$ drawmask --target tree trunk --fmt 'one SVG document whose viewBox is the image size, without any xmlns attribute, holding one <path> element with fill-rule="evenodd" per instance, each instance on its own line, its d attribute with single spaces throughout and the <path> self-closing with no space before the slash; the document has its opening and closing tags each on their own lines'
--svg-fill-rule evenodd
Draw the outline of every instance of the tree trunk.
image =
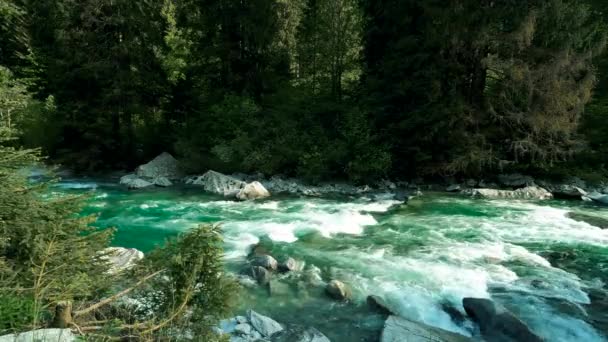
<svg viewBox="0 0 608 342">
<path fill-rule="evenodd" d="M 51 327 L 58 328 L 63 328 L 61 329 L 69 328 L 73 322 L 72 313 L 72 305 L 71 301 L 62 301 L 58 302 L 55 308 L 55 316 Z"/>
</svg>

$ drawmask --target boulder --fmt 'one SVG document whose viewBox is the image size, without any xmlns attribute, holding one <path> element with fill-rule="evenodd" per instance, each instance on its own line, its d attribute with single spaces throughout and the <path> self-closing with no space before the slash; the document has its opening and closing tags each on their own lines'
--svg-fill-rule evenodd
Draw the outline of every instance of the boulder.
<svg viewBox="0 0 608 342">
<path fill-rule="evenodd" d="M 302 267 L 304 266 L 302 262 L 299 262 L 294 259 L 290 257 L 287 259 L 278 266 L 279 271 L 284 272 L 300 271 L 304 268 Z"/>
<path fill-rule="evenodd" d="M 69 342 L 76 341 L 76 336 L 72 333 L 70 329 L 41 329 L 15 334 L 0 336 L 0 342 Z"/>
<path fill-rule="evenodd" d="M 283 330 L 283 327 L 279 323 L 268 317 L 260 314 L 252 310 L 247 310 L 247 317 L 250 324 L 264 337 L 269 337 L 278 332 Z"/>
<path fill-rule="evenodd" d="M 254 266 L 259 266 L 265 268 L 269 270 L 277 270 L 278 266 L 278 262 L 272 256 L 268 255 L 259 255 L 254 257 L 251 261 L 251 265 Z"/>
<path fill-rule="evenodd" d="M 151 161 L 145 164 L 141 165 L 136 169 L 136 173 L 138 177 L 144 177 L 153 179 L 159 177 L 165 177 L 169 179 L 179 179 L 181 173 L 179 169 L 178 162 L 171 154 L 164 152 L 158 156 Z"/>
<path fill-rule="evenodd" d="M 582 199 L 582 197 L 587 195 L 587 192 L 580 187 L 570 184 L 553 184 L 546 182 L 542 182 L 542 186 L 554 195 L 555 198 L 570 199 Z"/>
<path fill-rule="evenodd" d="M 471 338 L 455 333 L 438 328 L 429 326 L 425 324 L 408 320 L 397 316 L 389 316 L 385 323 L 381 336 L 380 342 L 473 342 Z"/>
<path fill-rule="evenodd" d="M 173 184 L 168 178 L 164 177 L 160 176 L 162 177 L 157 177 L 152 180 L 152 183 L 157 186 L 162 187 L 169 187 L 173 185 Z"/>
<path fill-rule="evenodd" d="M 291 325 L 285 329 L 273 335 L 271 339 L 272 342 L 330 342 L 330 340 L 322 333 L 318 330 L 312 327 L 306 327 L 295 325 Z"/>
<path fill-rule="evenodd" d="M 541 342 L 544 340 L 530 330 L 527 325 L 513 314 L 504 308 L 495 304 L 492 300 L 483 298 L 463 298 L 463 305 L 466 312 L 475 322 L 479 324 L 480 330 L 484 338 L 489 341 L 512 341 Z"/>
<path fill-rule="evenodd" d="M 231 177 L 214 171 L 209 171 L 201 176 L 191 177 L 186 180 L 186 184 L 199 185 L 206 191 L 228 197 L 236 196 L 239 191 L 246 186 L 246 183 L 237 179 Z"/>
<path fill-rule="evenodd" d="M 369 295 L 371 296 L 368 296 L 366 301 L 367 301 L 368 306 L 373 310 L 383 314 L 390 315 L 394 314 L 387 304 L 384 300 L 384 299 L 378 296 L 374 295 Z"/>
<path fill-rule="evenodd" d="M 259 266 L 252 266 L 250 272 L 251 277 L 256 280 L 259 285 L 266 285 L 270 282 L 272 275 L 266 268 Z"/>
<path fill-rule="evenodd" d="M 260 182 L 255 181 L 245 185 L 236 195 L 237 199 L 242 200 L 252 200 L 264 198 L 269 197 L 270 193 L 266 189 Z"/>
<path fill-rule="evenodd" d="M 325 289 L 326 294 L 334 299 L 339 300 L 347 300 L 352 297 L 352 293 L 350 289 L 347 285 L 342 282 L 338 280 L 331 280 L 327 285 Z"/>
<path fill-rule="evenodd" d="M 475 197 L 489 199 L 510 199 L 533 200 L 543 200 L 550 199 L 553 197 L 551 193 L 542 188 L 534 186 L 522 188 L 515 190 L 506 190 L 484 189 L 473 189 L 465 190 L 461 193 Z"/>
<path fill-rule="evenodd" d="M 522 187 L 533 186 L 535 185 L 533 177 L 522 175 L 517 173 L 515 174 L 498 175 L 498 179 L 501 185 L 508 187 L 512 187 L 517 188 Z"/>
<path fill-rule="evenodd" d="M 129 174 L 124 176 L 120 178 L 120 183 L 121 185 L 125 185 L 130 189 L 139 189 L 149 187 L 154 185 L 154 184 L 138 177 L 138 176 L 133 174 Z"/>
<path fill-rule="evenodd" d="M 103 258 L 108 261 L 110 265 L 110 269 L 108 271 L 109 274 L 116 274 L 122 272 L 131 268 L 140 260 L 144 258 L 144 253 L 136 249 L 132 248 L 110 247 L 103 250 Z"/>
<path fill-rule="evenodd" d="M 461 186 L 458 184 L 453 184 L 449 186 L 446 189 L 447 192 L 457 192 L 461 190 Z"/>
<path fill-rule="evenodd" d="M 602 229 L 608 229 L 608 219 L 592 215 L 570 212 L 566 214 L 567 217 L 573 220 L 586 223 L 593 226 L 598 227 Z"/>
<path fill-rule="evenodd" d="M 586 195 L 585 197 L 592 200 L 593 201 L 599 203 L 599 204 L 608 205 L 608 195 L 597 193 L 599 192 L 594 192 Z"/>
</svg>

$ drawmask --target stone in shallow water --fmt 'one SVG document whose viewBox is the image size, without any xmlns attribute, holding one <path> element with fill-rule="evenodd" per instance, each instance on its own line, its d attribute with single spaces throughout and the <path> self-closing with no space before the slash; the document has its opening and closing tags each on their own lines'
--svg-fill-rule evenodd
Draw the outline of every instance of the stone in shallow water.
<svg viewBox="0 0 608 342">
<path fill-rule="evenodd" d="M 144 253 L 134 248 L 110 247 L 105 249 L 104 250 L 104 258 L 108 261 L 110 265 L 110 269 L 108 271 L 109 274 L 116 274 L 129 269 L 133 267 L 138 261 L 144 258 Z"/>
<path fill-rule="evenodd" d="M 256 280 L 259 285 L 266 285 L 270 282 L 272 275 L 266 268 L 259 266 L 252 266 L 251 269 L 251 276 Z"/>
<path fill-rule="evenodd" d="M 169 153 L 164 152 L 149 162 L 145 164 L 139 166 L 136 170 L 137 176 L 142 177 L 150 178 L 165 177 L 172 179 L 176 179 L 180 177 L 180 172 L 177 160 Z"/>
<path fill-rule="evenodd" d="M 571 219 L 576 220 L 574 221 L 584 222 L 590 225 L 601 228 L 602 229 L 608 229 L 608 219 L 596 216 L 580 213 L 569 212 L 566 216 Z"/>
<path fill-rule="evenodd" d="M 478 323 L 482 334 L 485 339 L 489 341 L 515 341 L 538 342 L 544 342 L 541 338 L 529 329 L 527 325 L 513 314 L 504 308 L 495 304 L 492 300 L 485 298 L 463 298 L 463 306 L 468 315 L 476 322 Z"/>
<path fill-rule="evenodd" d="M 472 342 L 473 340 L 465 336 L 455 333 L 426 325 L 422 323 L 412 321 L 395 316 L 389 316 L 385 323 L 381 336 L 380 342 Z"/>
<path fill-rule="evenodd" d="M 270 194 L 266 188 L 260 183 L 255 181 L 246 185 L 236 194 L 236 198 L 240 200 L 253 200 L 258 199 L 265 198 L 270 196 Z"/>
<path fill-rule="evenodd" d="M 261 255 L 254 257 L 251 261 L 251 265 L 263 267 L 269 270 L 276 270 L 278 267 L 278 262 L 272 256 L 268 255 Z"/>
<path fill-rule="evenodd" d="M 389 315 L 393 314 L 393 313 L 384 299 L 378 296 L 374 295 L 371 295 L 367 297 L 367 302 L 368 306 L 375 311 L 379 312 L 383 314 Z"/>
<path fill-rule="evenodd" d="M 352 293 L 350 289 L 347 285 L 342 282 L 338 280 L 332 280 L 326 285 L 325 291 L 329 296 L 337 300 L 347 300 L 352 297 Z"/>
</svg>

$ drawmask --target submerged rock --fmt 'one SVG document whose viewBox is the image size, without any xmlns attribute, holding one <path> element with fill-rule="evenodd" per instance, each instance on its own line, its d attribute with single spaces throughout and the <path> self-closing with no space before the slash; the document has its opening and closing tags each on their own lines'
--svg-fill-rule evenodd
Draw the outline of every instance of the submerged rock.
<svg viewBox="0 0 608 342">
<path fill-rule="evenodd" d="M 479 324 L 480 330 L 484 338 L 489 341 L 511 341 L 542 342 L 543 340 L 537 335 L 522 321 L 513 314 L 504 308 L 495 304 L 492 300 L 483 298 L 463 298 L 463 305 L 466 312 L 473 320 Z"/>
<path fill-rule="evenodd" d="M 551 193 L 542 188 L 534 186 L 527 187 L 514 190 L 506 190 L 484 189 L 471 189 L 463 191 L 462 193 L 474 197 L 489 199 L 511 199 L 534 200 L 543 200 L 550 199 L 553 197 Z"/>
<path fill-rule="evenodd" d="M 266 188 L 260 183 L 256 181 L 248 184 L 243 187 L 236 195 L 237 199 L 242 200 L 253 200 L 258 199 L 265 198 L 270 196 L 270 194 Z"/>
<path fill-rule="evenodd" d="M 593 226 L 598 227 L 602 229 L 608 229 L 608 219 L 596 216 L 580 213 L 570 212 L 566 214 L 567 217 L 573 220 L 586 223 Z"/>
<path fill-rule="evenodd" d="M 133 267 L 136 263 L 144 258 L 144 253 L 134 248 L 129 249 L 120 247 L 111 247 L 104 249 L 103 254 L 104 254 L 103 258 L 108 261 L 110 265 L 109 274 L 116 274 L 129 269 Z"/>
<path fill-rule="evenodd" d="M 465 336 L 421 323 L 412 321 L 396 316 L 389 316 L 386 321 L 381 335 L 380 342 L 472 342 L 473 340 Z"/>
<path fill-rule="evenodd" d="M 325 291 L 329 296 L 337 300 L 347 300 L 352 297 L 352 293 L 350 289 L 347 285 L 342 282 L 338 280 L 332 280 L 326 285 Z"/>
<path fill-rule="evenodd" d="M 76 341 L 76 336 L 72 333 L 70 329 L 41 329 L 15 334 L 0 336 L 0 342 L 69 342 Z"/>
<path fill-rule="evenodd" d="M 246 183 L 232 177 L 210 170 L 201 176 L 197 176 L 186 179 L 186 184 L 199 185 L 206 191 L 228 197 L 236 196 L 246 185 Z"/>
<path fill-rule="evenodd" d="M 252 266 L 250 272 L 251 277 L 256 280 L 259 285 L 265 285 L 269 284 L 270 281 L 272 276 L 272 273 L 265 268 L 260 266 Z"/>
<path fill-rule="evenodd" d="M 394 312 L 390 309 L 388 305 L 384 299 L 378 296 L 374 295 L 369 295 L 371 296 L 368 296 L 366 301 L 369 307 L 373 310 L 383 314 L 390 315 L 394 314 Z"/>
<path fill-rule="evenodd" d="M 253 327 L 264 337 L 269 337 L 278 332 L 283 330 L 283 328 L 280 324 L 269 317 L 260 314 L 252 310 L 247 310 L 247 316 L 248 320 Z"/>
</svg>

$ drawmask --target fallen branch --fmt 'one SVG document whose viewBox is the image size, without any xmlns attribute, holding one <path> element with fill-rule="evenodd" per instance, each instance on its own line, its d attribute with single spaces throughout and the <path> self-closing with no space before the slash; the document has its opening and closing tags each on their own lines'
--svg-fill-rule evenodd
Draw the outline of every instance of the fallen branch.
<svg viewBox="0 0 608 342">
<path fill-rule="evenodd" d="M 108 304 L 129 293 L 138 287 L 142 285 L 147 281 L 152 278 L 165 271 L 166 270 L 162 269 L 145 277 L 139 281 L 133 286 L 122 291 L 95 304 L 87 308 L 80 310 L 73 313 L 73 317 L 78 317 L 96 310 Z"/>
</svg>

